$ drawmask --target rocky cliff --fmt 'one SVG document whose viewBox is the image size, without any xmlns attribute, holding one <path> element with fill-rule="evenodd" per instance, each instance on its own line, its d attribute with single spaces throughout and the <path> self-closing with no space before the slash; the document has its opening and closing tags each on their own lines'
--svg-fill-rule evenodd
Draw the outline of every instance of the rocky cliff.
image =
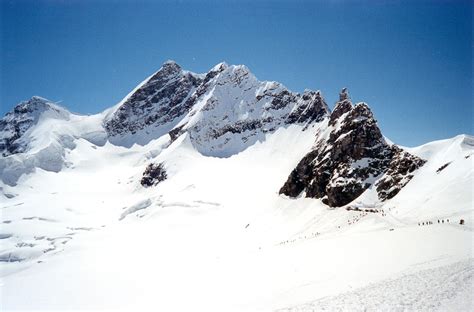
<svg viewBox="0 0 474 312">
<path fill-rule="evenodd" d="M 329 206 L 336 207 L 348 204 L 361 195 L 365 190 L 374 185 L 381 201 L 394 197 L 407 182 L 411 179 L 413 171 L 423 165 L 425 161 L 404 151 L 400 148 L 390 144 L 385 140 L 369 107 L 364 103 L 352 104 L 346 88 L 340 92 L 340 98 L 327 121 L 327 127 L 323 128 L 318 135 L 314 149 L 307 154 L 290 174 L 286 182 L 280 190 L 280 194 L 284 194 L 294 198 L 304 192 L 305 197 L 320 198 Z"/>
</svg>

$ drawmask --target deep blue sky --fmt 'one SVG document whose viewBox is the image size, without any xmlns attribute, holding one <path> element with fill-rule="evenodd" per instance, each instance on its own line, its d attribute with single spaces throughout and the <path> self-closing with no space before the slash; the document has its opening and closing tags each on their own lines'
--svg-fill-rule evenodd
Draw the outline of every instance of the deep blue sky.
<svg viewBox="0 0 474 312">
<path fill-rule="evenodd" d="M 354 101 L 365 101 L 372 107 L 384 134 L 399 144 L 413 146 L 432 140 L 450 137 L 460 133 L 473 133 L 472 30 L 472 1 L 373 1 L 369 2 L 351 1 L 246 1 L 168 1 L 162 2 L 140 1 L 3 1 L 1 5 L 1 44 L 0 111 L 2 115 L 20 101 L 39 95 L 60 103 L 73 111 L 86 114 L 98 112 L 116 103 L 145 78 L 158 69 L 165 60 L 174 58 L 183 68 L 203 73 L 220 61 L 247 65 L 259 79 L 280 81 L 292 90 L 320 89 L 332 108 L 341 88 L 347 85 Z"/>
</svg>

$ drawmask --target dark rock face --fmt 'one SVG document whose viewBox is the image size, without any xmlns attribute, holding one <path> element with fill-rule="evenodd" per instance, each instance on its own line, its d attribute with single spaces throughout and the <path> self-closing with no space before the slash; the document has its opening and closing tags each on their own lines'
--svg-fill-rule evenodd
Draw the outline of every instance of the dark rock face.
<svg viewBox="0 0 474 312">
<path fill-rule="evenodd" d="M 340 94 L 339 100 L 330 116 L 330 118 L 329 125 L 334 126 L 337 120 L 344 114 L 352 110 L 352 104 L 349 97 L 348 92 L 346 88 L 343 88 Z"/>
<path fill-rule="evenodd" d="M 140 182 L 144 187 L 149 187 L 154 186 L 163 181 L 167 178 L 167 174 L 164 167 L 163 163 L 156 164 L 150 163 L 147 167 L 143 174 L 143 176 Z"/>
<path fill-rule="evenodd" d="M 417 169 L 424 165 L 426 161 L 408 153 L 399 148 L 394 146 L 394 155 L 384 176 L 376 182 L 376 188 L 380 199 L 384 200 L 393 198 L 413 177 L 412 173 Z"/>
<path fill-rule="evenodd" d="M 296 107 L 288 116 L 286 120 L 286 124 L 305 123 L 318 122 L 322 120 L 328 115 L 329 111 L 328 107 L 320 92 L 321 91 L 306 91 L 301 97 L 302 104 Z"/>
<path fill-rule="evenodd" d="M 446 163 L 437 169 L 436 172 L 438 174 L 450 165 L 451 162 L 447 162 L 449 163 Z M 468 154 L 465 158 L 467 158 L 465 159 L 469 158 L 469 156 Z"/>
<path fill-rule="evenodd" d="M 191 141 L 198 151 L 206 155 L 221 157 L 229 156 L 242 150 L 259 140 L 265 139 L 265 134 L 274 131 L 279 127 L 293 124 L 308 125 L 322 120 L 329 115 L 329 109 L 320 92 L 306 91 L 302 94 L 291 92 L 278 82 L 260 82 L 244 65 L 230 66 L 221 62 L 204 75 L 199 75 L 184 71 L 175 63 L 170 61 L 164 64 L 158 72 L 140 87 L 114 112 L 104 121 L 104 126 L 111 142 L 120 145 L 144 144 L 167 133 L 172 142 L 184 133 L 188 133 Z"/>
<path fill-rule="evenodd" d="M 50 117 L 60 119 L 67 119 L 70 114 L 66 110 L 57 106 L 45 99 L 40 97 L 34 96 L 30 100 L 22 102 L 15 107 L 12 111 L 7 113 L 0 121 L 0 152 L 5 157 L 9 155 L 25 152 L 27 148 L 27 142 L 22 142 L 22 137 L 32 126 L 36 125 L 41 115 L 45 113 L 48 113 Z"/>
<path fill-rule="evenodd" d="M 162 68 L 124 102 L 117 110 L 112 117 L 105 122 L 104 127 L 110 137 L 117 136 L 123 134 L 133 134 L 150 126 L 155 128 L 168 123 L 187 113 L 191 107 L 186 101 L 195 88 L 201 84 L 201 78 L 191 73 L 183 71 L 180 66 L 171 61 L 163 64 Z"/>
<path fill-rule="evenodd" d="M 11 132 L 10 136 L 2 138 L 0 144 L 0 150 L 2 151 L 2 155 L 4 156 L 8 156 L 8 155 L 17 153 L 21 153 L 24 149 L 21 145 L 16 142 L 21 136 L 23 131 L 22 128 L 24 129 L 21 124 L 11 125 Z M 4 129 L 8 126 L 6 122 L 0 121 L 0 129 Z"/>
<path fill-rule="evenodd" d="M 360 196 L 364 191 L 375 183 L 380 199 L 385 200 L 394 197 L 400 190 L 412 177 L 411 173 L 426 162 L 404 151 L 397 147 L 389 145 L 383 137 L 371 111 L 365 103 L 360 103 L 354 106 L 351 103 L 346 88 L 340 93 L 340 100 L 337 104 L 328 121 L 329 135 L 325 136 L 320 133 L 314 149 L 305 156 L 291 173 L 286 182 L 280 190 L 280 194 L 284 194 L 291 197 L 296 197 L 304 191 L 307 197 L 322 198 L 323 202 L 333 207 L 344 206 Z"/>
</svg>

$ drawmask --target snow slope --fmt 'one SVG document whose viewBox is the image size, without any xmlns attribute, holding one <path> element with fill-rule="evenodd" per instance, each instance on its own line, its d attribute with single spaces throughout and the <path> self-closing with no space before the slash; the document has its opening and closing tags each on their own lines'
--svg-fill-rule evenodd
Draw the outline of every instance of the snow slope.
<svg viewBox="0 0 474 312">
<path fill-rule="evenodd" d="M 408 309 L 418 309 L 419 300 L 405 301 L 406 296 L 428 298 L 432 309 L 453 308 L 466 301 L 462 296 L 472 284 L 472 219 L 466 218 L 473 212 L 463 210 L 465 197 L 440 215 L 437 205 L 431 213 L 426 206 L 421 214 L 409 209 L 413 196 L 393 208 L 393 201 L 380 208 L 386 213 L 368 213 L 328 208 L 318 200 L 303 198 L 294 200 L 278 196 L 277 191 L 287 173 L 311 146 L 317 125 L 305 132 L 297 125 L 268 134 L 265 140 L 230 158 L 207 157 L 197 152 L 186 135 L 169 145 L 165 136 L 142 147 L 137 145 L 129 149 L 112 145 L 96 146 L 81 138 L 65 159 L 73 165 L 57 173 L 39 170 L 15 187 L 4 186 L 4 192 L 15 197 L 2 200 L 2 236 L 11 235 L 2 240 L 2 309 L 87 310 L 207 310 L 264 311 L 287 308 L 304 310 L 316 307 L 351 309 L 361 301 L 373 308 L 401 309 L 397 302 L 406 302 Z M 154 188 L 143 189 L 138 182 L 141 173 L 151 159 L 164 162 L 170 178 Z M 420 152 L 436 154 L 440 150 L 453 150 L 459 161 L 472 152 L 457 138 L 421 147 Z M 459 271 L 451 277 L 453 287 L 426 287 L 426 275 L 434 286 Z M 418 226 L 417 222 L 451 217 L 451 223 Z M 469 221 L 463 227 L 455 223 L 462 217 Z M 396 301 L 387 304 L 385 289 Z M 472 170 L 466 176 L 472 186 Z M 460 310 L 469 310 L 473 307 L 464 305 Z M 406 291 L 396 285 L 406 285 Z"/>
<path fill-rule="evenodd" d="M 25 152 L 0 157 L 0 310 L 88 310 L 219 311 L 394 310 L 473 311 L 473 235 L 474 137 L 465 135 L 404 149 L 428 162 L 415 171 L 412 179 L 395 197 L 381 202 L 372 186 L 347 206 L 358 209 L 330 208 L 319 199 L 303 197 L 291 198 L 277 194 L 289 174 L 314 145 L 317 135 L 327 130 L 327 118 L 286 123 L 293 111 L 304 114 L 308 103 L 318 103 L 317 93 L 286 94 L 285 111 L 264 109 L 273 99 L 256 98 L 255 89 L 273 90 L 279 84 L 258 82 L 241 67 L 224 66 L 222 73 L 212 77 L 212 88 L 200 95 L 196 105 L 171 123 L 180 129 L 174 138 L 153 123 L 137 131 L 151 134 L 142 141 L 135 141 L 135 135 L 126 134 L 122 145 L 110 139 L 105 124 L 121 106 L 152 79 L 153 74 L 115 107 L 93 116 L 80 116 L 68 112 L 65 118 L 39 118 L 24 132 Z M 243 120 L 262 120 L 270 112 L 273 120 L 251 129 L 235 129 L 235 137 L 223 144 L 225 136 L 207 137 L 208 129 L 218 130 Z M 168 178 L 156 186 L 145 188 L 139 182 L 149 163 L 162 163 Z M 233 79 L 235 72 L 242 70 L 245 78 L 239 82 L 250 88 L 240 106 L 225 101 L 240 92 L 236 84 L 219 88 Z M 54 171 L 40 163 L 55 163 Z M 219 103 L 211 109 L 201 110 L 210 103 Z M 218 123 L 227 114 L 229 123 Z M 181 79 L 187 72 L 174 72 Z M 262 131 L 268 125 L 275 127 L 270 131 Z M 226 105 L 236 108 L 231 115 Z M 251 134 L 247 142 L 241 140 Z"/>
</svg>

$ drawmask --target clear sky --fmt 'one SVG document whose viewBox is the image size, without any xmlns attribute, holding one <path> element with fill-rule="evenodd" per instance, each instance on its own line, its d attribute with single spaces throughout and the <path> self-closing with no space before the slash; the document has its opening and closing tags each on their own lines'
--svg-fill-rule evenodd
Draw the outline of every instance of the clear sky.
<svg viewBox="0 0 474 312">
<path fill-rule="evenodd" d="M 411 146 L 464 133 L 473 134 L 472 27 L 473 5 L 471 1 L 281 1 L 81 1 L 77 0 L 19 1 L 1 0 L 0 113 L 4 114 L 20 101 L 39 95 L 62 104 L 72 111 L 85 114 L 96 113 L 116 103 L 168 59 L 176 60 L 183 68 L 197 72 L 205 72 L 222 60 L 230 64 L 246 64 L 260 80 L 277 80 L 293 90 L 320 89 L 332 109 L 340 88 L 347 86 L 354 101 L 365 101 L 371 106 L 385 135 L 397 143 Z"/>
</svg>

